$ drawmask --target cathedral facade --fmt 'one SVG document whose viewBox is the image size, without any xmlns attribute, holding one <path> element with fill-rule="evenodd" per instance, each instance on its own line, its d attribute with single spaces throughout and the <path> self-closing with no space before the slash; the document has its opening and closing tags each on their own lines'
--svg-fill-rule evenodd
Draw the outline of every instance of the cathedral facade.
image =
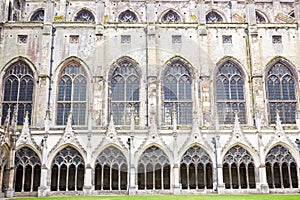
<svg viewBox="0 0 300 200">
<path fill-rule="evenodd" d="M 300 2 L 296 0 L 159 0 L 1 0 L 0 5 L 0 106 L 1 125 L 0 170 L 0 195 L 8 197 L 21 196 L 84 195 L 121 194 L 128 195 L 151 194 L 300 193 L 300 57 Z"/>
</svg>

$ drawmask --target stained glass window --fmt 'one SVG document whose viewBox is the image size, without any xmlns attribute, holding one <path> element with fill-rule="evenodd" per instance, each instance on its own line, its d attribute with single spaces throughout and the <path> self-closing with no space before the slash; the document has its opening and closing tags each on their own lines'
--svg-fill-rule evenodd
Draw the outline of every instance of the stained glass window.
<svg viewBox="0 0 300 200">
<path fill-rule="evenodd" d="M 77 125 L 85 125 L 86 123 L 87 89 L 87 76 L 85 71 L 79 63 L 75 62 L 70 62 L 62 71 L 58 82 L 57 113 L 57 122 L 56 120 L 57 125 L 65 125 L 70 111 L 72 112 L 72 124 Z"/>
<path fill-rule="evenodd" d="M 44 10 L 40 10 L 36 11 L 33 15 L 32 14 L 31 21 L 44 21 Z"/>
<path fill-rule="evenodd" d="M 179 60 L 172 60 L 168 65 L 164 73 L 163 81 L 164 103 L 164 121 L 166 125 L 171 125 L 172 123 L 173 112 L 176 112 L 177 123 L 183 125 L 191 124 L 192 122 L 192 78 L 190 73 L 187 67 L 186 63 Z"/>
<path fill-rule="evenodd" d="M 223 22 L 223 19 L 220 14 L 217 13 L 217 12 L 213 10 L 211 11 L 208 13 L 207 12 L 206 18 L 206 22 L 213 22 L 211 23 L 218 22 Z"/>
<path fill-rule="evenodd" d="M 265 18 L 262 14 L 257 11 L 256 12 L 256 22 L 259 23 L 266 23 L 266 19 Z"/>
<path fill-rule="evenodd" d="M 167 12 L 167 14 L 166 12 L 162 18 L 162 22 L 165 23 L 177 23 L 181 21 L 180 18 L 180 16 L 175 12 L 171 10 Z"/>
<path fill-rule="evenodd" d="M 236 65 L 229 61 L 227 61 L 220 67 L 219 67 L 216 78 L 216 93 L 217 109 L 219 121 L 220 124 L 233 124 L 234 120 L 235 112 L 237 111 L 241 123 L 246 123 L 246 111 L 245 107 L 244 86 L 244 78 L 240 70 Z"/>
<path fill-rule="evenodd" d="M 9 112 L 11 112 L 10 115 L 11 119 L 13 114 L 13 110 L 17 109 L 17 124 L 22 126 L 26 111 L 28 111 L 29 122 L 30 122 L 32 111 L 32 105 L 34 85 L 34 79 L 32 71 L 26 63 L 22 61 L 18 61 L 10 66 L 6 71 L 3 80 L 4 86 L 3 84 L 4 92 L 2 106 L 2 124 L 4 123 L 5 119 Z"/>
<path fill-rule="evenodd" d="M 94 15 L 88 10 L 84 9 L 80 11 L 79 11 L 76 16 L 75 19 L 75 21 L 84 22 L 91 22 L 95 21 Z"/>
<path fill-rule="evenodd" d="M 132 23 L 137 22 L 137 16 L 131 11 L 127 10 L 123 12 L 122 12 L 119 17 L 119 22 Z"/>
<path fill-rule="evenodd" d="M 136 68 L 136 64 L 127 59 L 123 59 L 116 63 L 114 71 L 112 75 L 111 82 L 111 96 L 112 112 L 114 119 L 116 125 L 130 125 L 130 115 L 133 111 L 136 119 L 139 115 L 140 104 L 139 99 L 139 94 L 140 80 L 138 72 Z"/>
<path fill-rule="evenodd" d="M 276 113 L 278 109 L 280 117 L 282 123 L 287 124 L 296 124 L 296 112 L 297 108 L 296 91 L 296 87 L 295 85 L 297 82 L 293 74 L 289 68 L 285 64 L 278 62 L 272 66 L 268 71 L 266 85 L 267 83 L 267 92 L 269 115 L 269 121 L 272 125 L 276 120 Z"/>
</svg>

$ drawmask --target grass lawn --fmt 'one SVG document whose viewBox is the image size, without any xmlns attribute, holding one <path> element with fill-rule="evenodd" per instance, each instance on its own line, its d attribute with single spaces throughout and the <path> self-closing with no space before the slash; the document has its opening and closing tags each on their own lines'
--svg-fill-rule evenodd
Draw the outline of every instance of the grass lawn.
<svg viewBox="0 0 300 200">
<path fill-rule="evenodd" d="M 280 194 L 265 194 L 267 195 L 259 194 L 252 194 L 250 195 L 173 195 L 151 196 L 80 196 L 58 197 L 54 197 L 32 198 L 22 198 L 22 200 L 31 200 L 36 199 L 41 200 L 45 199 L 50 200 L 74 200 L 72 199 L 79 200 L 300 200 L 300 194 L 288 194 L 284 195 Z"/>
</svg>

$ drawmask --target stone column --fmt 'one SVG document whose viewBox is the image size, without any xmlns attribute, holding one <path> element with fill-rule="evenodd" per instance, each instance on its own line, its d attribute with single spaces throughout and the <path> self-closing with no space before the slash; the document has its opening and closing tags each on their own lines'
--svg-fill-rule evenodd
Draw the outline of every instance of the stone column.
<svg viewBox="0 0 300 200">
<path fill-rule="evenodd" d="M 257 190 L 259 190 L 259 193 L 269 193 L 269 187 L 267 183 L 266 169 L 265 162 L 265 158 L 264 145 L 262 141 L 262 134 L 260 133 L 258 133 L 258 143 L 260 159 L 260 164 L 258 168 L 259 176 L 259 185 L 256 186 Z"/>
<path fill-rule="evenodd" d="M 50 189 L 51 188 L 47 185 L 48 175 L 47 161 L 48 152 L 47 143 L 48 134 L 49 130 L 47 130 L 47 132 L 44 138 L 43 138 L 41 142 L 42 152 L 42 156 L 41 165 L 42 163 L 41 170 L 40 185 L 38 189 L 38 196 L 41 197 L 47 196 L 47 194 Z M 45 122 L 49 123 L 49 113 L 47 113 L 46 116 Z M 46 123 L 45 126 L 48 129 L 48 125 Z"/>
<path fill-rule="evenodd" d="M 44 21 L 45 24 L 52 24 L 52 23 L 54 19 L 54 1 L 52 0 L 47 0 L 45 9 L 45 13 L 43 14 L 45 14 Z"/>
<path fill-rule="evenodd" d="M 133 153 L 135 150 L 133 142 L 134 141 L 133 138 L 134 138 L 132 135 L 129 141 L 130 142 L 129 157 L 129 161 L 130 179 L 128 185 L 129 183 L 129 195 L 135 195 L 137 193 L 137 189 L 138 189 L 136 181 L 137 179 L 137 171 L 134 164 L 134 153 Z"/>
<path fill-rule="evenodd" d="M 104 2 L 102 0 L 98 0 L 96 3 L 96 17 L 95 19 L 96 25 L 99 24 L 103 24 L 104 22 L 104 17 L 105 9 Z"/>
<path fill-rule="evenodd" d="M 225 192 L 225 184 L 223 180 L 223 172 L 221 156 L 221 147 L 219 142 L 219 138 L 217 135 L 216 139 L 216 143 L 217 155 L 218 159 L 217 157 L 217 163 L 218 179 L 218 186 L 217 191 L 218 189 L 218 194 L 224 194 Z"/>
<path fill-rule="evenodd" d="M 205 14 L 206 16 L 205 1 L 203 0 L 198 0 L 196 1 L 197 5 L 196 3 L 197 20 L 199 24 L 205 24 L 206 22 L 206 18 Z"/>
<path fill-rule="evenodd" d="M 7 173 L 9 173 L 8 184 L 8 188 L 6 192 L 6 197 L 8 198 L 12 198 L 14 195 L 14 182 L 15 170 L 14 161 L 15 149 L 13 148 L 11 148 L 8 160 L 8 168 L 9 172 Z"/>
<path fill-rule="evenodd" d="M 90 164 L 88 164 L 86 165 L 85 174 L 84 181 L 84 185 L 83 189 L 84 195 L 91 195 L 92 183 L 92 168 Z"/>
<path fill-rule="evenodd" d="M 247 0 L 246 3 L 246 22 L 250 24 L 249 25 L 257 24 L 256 23 L 256 19 L 255 6 L 253 0 Z"/>
</svg>

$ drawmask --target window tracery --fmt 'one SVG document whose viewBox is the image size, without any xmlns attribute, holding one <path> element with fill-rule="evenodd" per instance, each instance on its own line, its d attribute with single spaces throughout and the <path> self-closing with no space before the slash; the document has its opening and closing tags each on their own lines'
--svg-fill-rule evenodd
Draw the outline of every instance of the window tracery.
<svg viewBox="0 0 300 200">
<path fill-rule="evenodd" d="M 212 166 L 212 162 L 209 156 L 205 150 L 198 146 L 193 146 L 187 150 L 181 160 L 180 167 L 180 175 L 182 187 L 182 189 L 210 189 L 213 187 Z"/>
<path fill-rule="evenodd" d="M 34 77 L 32 71 L 26 63 L 22 61 L 18 61 L 13 64 L 7 69 L 5 74 L 3 78 L 4 87 L 4 91 L 2 105 L 2 124 L 4 123 L 5 119 L 9 112 L 17 111 L 17 125 L 21 125 L 23 124 L 26 111 L 28 111 L 29 122 L 30 122 L 32 111 L 33 92 L 34 88 Z M 10 113 L 10 121 L 13 115 Z"/>
<path fill-rule="evenodd" d="M 40 185 L 41 163 L 40 159 L 35 152 L 31 149 L 27 147 L 24 147 L 15 152 L 15 167 L 16 171 L 15 176 L 15 191 L 18 192 L 28 192 L 37 191 Z"/>
<path fill-rule="evenodd" d="M 254 162 L 252 157 L 248 151 L 243 148 L 239 146 L 234 146 L 236 147 L 233 147 L 228 151 L 224 157 L 223 162 L 223 177 L 225 184 L 225 188 L 230 189 L 244 189 L 255 188 L 256 185 L 255 178 Z"/>
<path fill-rule="evenodd" d="M 72 147 L 67 147 L 63 149 L 55 156 L 55 157 L 52 163 L 51 176 L 51 190 L 54 191 L 68 191 L 75 190 L 75 191 L 84 189 L 83 188 L 84 180 L 84 173 L 85 165 L 84 160 L 80 153 L 75 149 Z"/>
<path fill-rule="evenodd" d="M 296 80 L 293 74 L 289 68 L 281 62 L 278 62 L 272 66 L 269 70 L 267 76 L 267 93 L 269 108 L 269 121 L 272 125 L 276 120 L 276 113 L 278 109 L 280 118 L 283 124 L 296 124 L 296 112 L 297 108 L 296 91 Z"/>
<path fill-rule="evenodd" d="M 175 112 L 178 125 L 185 125 L 192 124 L 192 78 L 190 73 L 185 63 L 178 61 L 172 61 L 167 67 L 164 73 L 163 81 L 164 103 L 164 121 L 166 125 L 171 125 L 172 123 L 173 112 Z"/>
<path fill-rule="evenodd" d="M 36 11 L 33 15 L 32 14 L 31 21 L 44 21 L 44 10 L 40 10 Z"/>
<path fill-rule="evenodd" d="M 266 20 L 264 16 L 258 12 L 256 10 L 256 22 L 259 23 L 266 23 Z"/>
<path fill-rule="evenodd" d="M 133 23 L 137 22 L 137 18 L 136 14 L 129 10 L 127 10 L 123 12 L 119 15 L 119 22 L 128 23 Z"/>
<path fill-rule="evenodd" d="M 223 17 L 222 19 L 221 15 L 220 15 L 215 11 L 214 10 L 210 11 L 208 14 L 207 12 L 206 18 L 206 22 L 210 22 L 212 23 L 219 22 L 223 22 Z"/>
<path fill-rule="evenodd" d="M 169 11 L 165 14 L 164 15 L 162 18 L 162 22 L 165 23 L 177 23 L 181 22 L 180 16 L 175 12 L 172 10 Z"/>
<path fill-rule="evenodd" d="M 91 22 L 95 21 L 94 15 L 88 10 L 84 9 L 80 11 L 79 11 L 76 16 L 75 19 L 75 21 L 84 22 Z"/>
<path fill-rule="evenodd" d="M 229 61 L 227 61 L 219 68 L 216 77 L 216 96 L 218 116 L 220 124 L 234 124 L 234 119 L 235 113 L 237 110 L 239 119 L 242 124 L 246 123 L 246 111 L 245 107 L 244 88 L 244 79 L 243 75 L 239 69 L 239 68 Z"/>
<path fill-rule="evenodd" d="M 297 169 L 297 165 L 294 159 L 290 153 L 286 148 L 281 145 L 278 145 L 274 147 L 268 152 L 266 159 L 266 165 L 267 181 L 270 188 L 298 188 Z"/>
<path fill-rule="evenodd" d="M 138 189 L 170 189 L 170 162 L 167 156 L 162 150 L 155 146 L 150 147 L 144 151 L 139 160 L 138 165 Z"/>
<path fill-rule="evenodd" d="M 139 74 L 136 68 L 137 66 L 133 63 L 128 60 L 123 60 L 118 62 L 114 71 L 112 75 L 111 82 L 111 92 L 112 90 L 111 96 L 112 112 L 115 124 L 118 125 L 130 125 L 130 115 L 132 111 L 136 119 L 140 118 L 139 117 L 139 112 L 140 106 L 139 95 L 140 79 Z M 138 123 L 138 120 L 135 121 Z"/>
<path fill-rule="evenodd" d="M 57 125 L 66 125 L 69 112 L 72 112 L 72 124 L 77 125 L 86 125 L 87 94 L 87 75 L 85 71 L 82 66 L 75 62 L 71 62 L 61 72 L 58 84 L 58 89 L 57 112 Z"/>
<path fill-rule="evenodd" d="M 95 172 L 95 189 L 98 190 L 126 190 L 127 188 L 127 161 L 123 153 L 118 149 L 112 146 L 110 146 L 101 152 L 96 161 Z"/>
</svg>

